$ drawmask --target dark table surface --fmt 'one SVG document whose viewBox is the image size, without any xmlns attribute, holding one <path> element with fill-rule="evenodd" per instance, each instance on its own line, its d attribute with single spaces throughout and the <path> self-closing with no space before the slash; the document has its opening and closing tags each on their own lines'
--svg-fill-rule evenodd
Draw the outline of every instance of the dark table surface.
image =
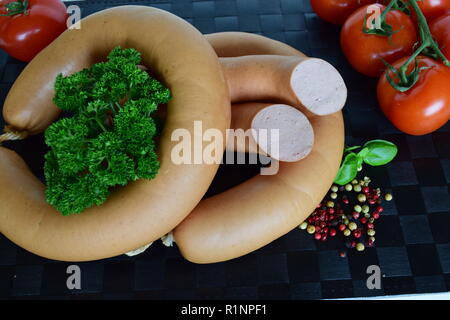
<svg viewBox="0 0 450 320">
<path fill-rule="evenodd" d="M 132 258 L 125 256 L 79 264 L 82 272 L 82 290 L 69 291 L 66 286 L 68 263 L 48 260 L 34 255 L 18 247 L 0 234 L 0 298 L 21 298 L 28 297 L 74 299 L 78 298 L 233 299 L 308 299 L 439 292 L 450 290 L 450 124 L 431 134 L 419 137 L 408 136 L 395 129 L 380 112 L 377 106 L 374 81 L 358 74 L 347 64 L 339 48 L 339 29 L 323 22 L 313 13 L 307 0 L 232 0 L 198 1 L 185 0 L 125 1 L 110 0 L 76 2 L 82 9 L 82 16 L 113 6 L 127 4 L 149 5 L 169 11 L 185 19 L 204 33 L 223 31 L 243 31 L 261 34 L 287 43 L 309 55 L 326 59 L 339 69 L 346 81 L 349 91 L 348 102 L 344 110 L 347 144 L 358 144 L 374 138 L 384 138 L 399 145 L 399 156 L 388 166 L 369 169 L 364 173 L 372 177 L 372 184 L 393 192 L 395 200 L 389 203 L 377 225 L 377 246 L 360 253 L 349 251 L 346 258 L 340 258 L 338 253 L 343 247 L 342 240 L 337 239 L 324 243 L 315 242 L 306 232 L 296 229 L 265 247 L 245 256 L 228 262 L 206 265 L 192 264 L 183 259 L 176 247 L 166 248 L 159 241 L 143 254 Z M 38 176 L 42 174 L 44 148 L 41 135 L 24 141 L 6 144 L 23 157 Z M 245 166 L 227 166 L 221 168 L 208 194 L 212 194 L 245 180 L 257 172 L 257 168 Z M 0 51 L 0 103 L 4 99 L 10 87 L 25 65 Z M 368 290 L 366 284 L 368 265 L 380 265 L 383 276 L 381 290 Z"/>
</svg>

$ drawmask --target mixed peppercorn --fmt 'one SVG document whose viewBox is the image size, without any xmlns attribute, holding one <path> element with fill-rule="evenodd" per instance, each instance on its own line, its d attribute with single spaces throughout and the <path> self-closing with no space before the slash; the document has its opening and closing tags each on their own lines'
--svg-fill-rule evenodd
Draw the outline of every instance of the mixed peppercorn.
<svg viewBox="0 0 450 320">
<path fill-rule="evenodd" d="M 375 228 L 375 223 L 379 218 L 384 209 L 381 204 L 383 200 L 390 201 L 394 198 L 389 192 L 382 197 L 380 189 L 370 187 L 371 178 L 366 177 L 360 180 L 356 179 L 344 186 L 333 185 L 324 200 L 319 204 L 315 210 L 299 227 L 315 237 L 316 240 L 324 242 L 331 237 L 335 237 L 338 231 L 344 235 L 347 248 L 354 248 L 358 251 L 364 251 L 366 247 L 370 247 L 374 246 L 376 233 Z M 340 256 L 345 258 L 345 252 L 341 252 Z"/>
</svg>

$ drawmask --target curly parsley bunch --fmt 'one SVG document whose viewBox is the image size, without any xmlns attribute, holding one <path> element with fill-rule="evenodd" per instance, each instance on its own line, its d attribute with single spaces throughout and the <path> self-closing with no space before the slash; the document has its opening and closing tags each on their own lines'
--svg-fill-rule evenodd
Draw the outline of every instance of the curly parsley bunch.
<svg viewBox="0 0 450 320">
<path fill-rule="evenodd" d="M 56 78 L 54 103 L 61 109 L 74 115 L 69 118 L 64 118 L 50 125 L 45 133 L 45 142 L 51 148 L 45 157 L 45 175 L 47 183 L 46 197 L 48 202 L 64 215 L 79 213 L 92 206 L 102 204 L 108 197 L 110 188 L 118 185 L 123 186 L 138 179 L 153 179 L 158 172 L 159 166 L 154 139 L 156 132 L 156 125 L 151 115 L 157 108 L 159 104 L 167 103 L 171 96 L 170 91 L 146 72 L 138 68 L 141 58 L 140 53 L 133 49 L 122 49 L 118 46 L 109 54 L 107 62 L 100 63 L 67 77 L 60 75 Z"/>
</svg>

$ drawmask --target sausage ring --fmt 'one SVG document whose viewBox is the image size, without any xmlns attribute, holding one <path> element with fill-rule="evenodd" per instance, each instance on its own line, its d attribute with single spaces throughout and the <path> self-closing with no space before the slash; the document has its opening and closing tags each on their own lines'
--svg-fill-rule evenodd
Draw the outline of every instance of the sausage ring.
<svg viewBox="0 0 450 320">
<path fill-rule="evenodd" d="M 311 214 L 318 203 L 322 200 L 333 181 L 339 168 L 344 146 L 344 127 L 342 113 L 339 111 L 327 116 L 318 116 L 310 113 L 306 114 L 313 126 L 315 139 L 313 148 L 309 156 L 299 162 L 281 162 L 279 172 L 275 175 L 259 175 L 229 190 L 202 201 L 173 232 L 174 238 L 184 257 L 192 262 L 201 263 L 210 263 L 228 260 L 247 254 L 271 242 L 292 230 Z M 206 37 L 220 57 L 227 57 L 262 54 L 306 57 L 303 54 L 285 44 L 257 35 L 235 32 L 210 34 Z"/>
<path fill-rule="evenodd" d="M 225 132 L 230 123 L 230 104 L 228 90 L 217 56 L 203 36 L 187 22 L 165 11 L 143 6 L 123 6 L 105 10 L 89 16 L 82 20 L 80 30 L 68 30 L 45 49 L 25 68 L 10 91 L 4 105 L 4 118 L 11 126 L 1 140 L 42 132 L 58 117 L 59 111 L 52 102 L 54 80 L 59 73 L 66 75 L 73 73 L 100 61 L 116 46 L 131 47 L 142 53 L 142 62 L 156 70 L 156 75 L 172 92 L 173 98 L 169 104 L 165 127 L 160 140 L 158 152 L 161 167 L 156 179 L 136 181 L 114 191 L 103 205 L 91 208 L 79 215 L 63 216 L 45 201 L 44 186 L 30 171 L 22 159 L 12 151 L 0 146 L 0 232 L 16 244 L 38 255 L 55 260 L 74 261 L 94 260 L 118 255 L 142 246 L 159 238 L 170 231 L 191 212 L 209 188 L 219 164 L 175 165 L 171 160 L 171 150 L 175 143 L 171 139 L 171 134 L 174 129 L 185 128 L 192 134 L 195 120 L 201 120 L 204 129 L 213 128 Z"/>
</svg>

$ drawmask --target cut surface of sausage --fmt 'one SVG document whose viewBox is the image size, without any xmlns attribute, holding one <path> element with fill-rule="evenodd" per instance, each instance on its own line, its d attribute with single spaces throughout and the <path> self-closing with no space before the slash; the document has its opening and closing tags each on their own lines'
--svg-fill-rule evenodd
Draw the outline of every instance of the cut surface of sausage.
<svg viewBox="0 0 450 320">
<path fill-rule="evenodd" d="M 290 84 L 299 102 L 311 112 L 317 115 L 326 115 L 334 113 L 340 110 L 344 107 L 347 97 L 347 90 L 343 78 L 335 68 L 329 63 L 321 59 L 311 58 L 303 61 L 297 65 L 290 79 Z"/>
<path fill-rule="evenodd" d="M 311 152 L 314 141 L 314 133 L 311 124 L 304 114 L 291 106 L 278 104 L 269 106 L 258 112 L 252 121 L 253 137 L 263 151 L 276 160 L 291 162 L 299 161 L 307 156 Z M 278 132 L 274 137 L 272 132 Z"/>
</svg>

